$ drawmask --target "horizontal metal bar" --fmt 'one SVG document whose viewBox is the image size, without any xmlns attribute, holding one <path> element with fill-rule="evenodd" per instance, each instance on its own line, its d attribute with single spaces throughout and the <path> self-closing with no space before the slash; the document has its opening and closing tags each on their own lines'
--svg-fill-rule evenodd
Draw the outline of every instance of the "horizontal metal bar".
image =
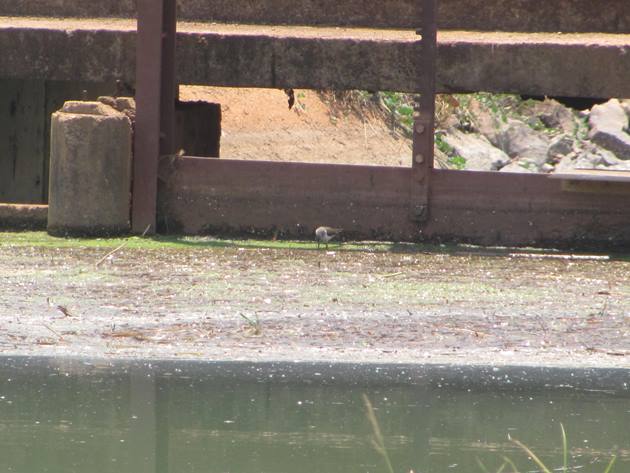
<svg viewBox="0 0 630 473">
<path fill-rule="evenodd" d="M 590 169 L 588 170 L 575 170 L 570 172 L 549 174 L 548 177 L 551 179 L 583 181 L 617 182 L 625 182 L 630 183 L 630 171 L 616 171 L 604 170 Z"/>
<path fill-rule="evenodd" d="M 630 221 L 627 217 L 627 204 L 616 196 L 564 193 L 559 182 L 551 180 L 544 175 L 432 170 L 431 217 L 420 233 L 410 218 L 408 184 L 412 168 L 249 161 L 185 157 L 161 162 L 160 174 L 162 181 L 158 218 L 162 229 L 187 233 L 264 233 L 309 238 L 316 225 L 343 226 L 348 238 L 408 241 L 462 241 L 481 244 L 559 246 L 630 246 Z"/>
</svg>

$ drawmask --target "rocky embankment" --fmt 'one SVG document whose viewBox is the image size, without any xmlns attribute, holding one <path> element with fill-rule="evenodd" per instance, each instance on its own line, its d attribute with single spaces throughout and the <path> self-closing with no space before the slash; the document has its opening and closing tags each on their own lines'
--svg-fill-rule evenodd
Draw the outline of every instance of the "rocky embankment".
<svg viewBox="0 0 630 473">
<path fill-rule="evenodd" d="M 437 134 L 436 165 L 442 167 L 486 171 L 542 173 L 565 172 L 575 169 L 630 170 L 630 136 L 629 132 L 630 100 L 613 99 L 584 111 L 573 110 L 552 99 L 542 101 L 530 100 L 521 100 L 515 96 L 502 96 L 479 94 L 472 96 L 459 96 L 453 110 L 440 124 Z"/>
</svg>

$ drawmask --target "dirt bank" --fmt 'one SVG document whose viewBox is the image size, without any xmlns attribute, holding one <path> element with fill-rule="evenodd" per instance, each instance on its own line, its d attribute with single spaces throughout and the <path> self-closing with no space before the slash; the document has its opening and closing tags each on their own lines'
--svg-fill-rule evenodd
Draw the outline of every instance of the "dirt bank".
<svg viewBox="0 0 630 473">
<path fill-rule="evenodd" d="M 53 247 L 29 246 L 4 233 L 0 247 L 0 350 L 3 354 L 83 356 L 117 358 L 139 357 L 220 360 L 295 360 L 499 364 L 539 364 L 551 366 L 630 367 L 630 263 L 618 260 L 570 258 L 559 254 L 504 253 L 500 256 L 481 255 L 466 248 L 445 252 L 392 247 L 394 251 L 318 251 L 307 249 L 217 247 L 213 242 L 187 240 L 178 248 L 124 248 L 97 264 L 111 248 Z"/>
<path fill-rule="evenodd" d="M 322 163 L 411 166 L 411 141 L 398 133 L 384 121 L 383 114 L 374 113 L 367 107 L 361 108 L 361 113 L 355 113 L 351 104 L 339 103 L 332 93 L 328 99 L 317 91 L 295 90 L 295 105 L 289 110 L 287 96 L 284 91 L 273 89 L 248 89 L 184 86 L 180 90 L 180 99 L 187 101 L 203 100 L 222 104 L 222 118 L 221 157 L 228 158 L 280 161 L 296 161 Z"/>
</svg>

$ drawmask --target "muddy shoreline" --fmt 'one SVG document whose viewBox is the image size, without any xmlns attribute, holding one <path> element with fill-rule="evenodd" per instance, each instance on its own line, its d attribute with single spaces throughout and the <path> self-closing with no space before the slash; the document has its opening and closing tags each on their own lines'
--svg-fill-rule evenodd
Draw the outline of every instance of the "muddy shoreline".
<svg viewBox="0 0 630 473">
<path fill-rule="evenodd" d="M 329 252 L 275 248 L 229 248 L 203 247 L 152 249 L 124 248 L 98 265 L 107 248 L 14 246 L 5 242 L 0 247 L 0 356 L 77 357 L 108 360 L 142 359 L 215 361 L 368 363 L 623 368 L 630 369 L 630 262 L 601 259 L 573 259 L 453 253 L 345 251 L 343 246 Z"/>
</svg>

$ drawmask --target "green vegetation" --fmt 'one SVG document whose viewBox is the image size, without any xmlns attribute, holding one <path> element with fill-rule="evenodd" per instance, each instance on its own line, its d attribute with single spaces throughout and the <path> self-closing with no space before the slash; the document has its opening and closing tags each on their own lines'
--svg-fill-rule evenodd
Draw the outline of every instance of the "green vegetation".
<svg viewBox="0 0 630 473">
<path fill-rule="evenodd" d="M 370 441 L 374 449 L 383 459 L 387 468 L 387 473 L 394 473 L 394 469 L 385 444 L 384 437 L 381 431 L 379 422 L 376 416 L 375 411 L 367 395 L 363 393 L 362 397 L 366 412 L 366 417 L 370 424 L 372 431 L 372 435 Z M 552 473 L 552 471 L 559 471 L 563 473 L 567 473 L 576 469 L 569 465 L 569 452 L 567 436 L 563 424 L 560 424 L 562 439 L 562 467 L 557 469 L 550 469 L 532 450 L 519 440 L 512 438 L 508 435 L 509 440 L 516 445 L 527 454 L 528 458 L 544 473 Z M 496 470 L 496 473 L 521 473 L 512 459 L 502 455 L 503 462 L 500 467 Z M 613 455 L 603 473 L 611 473 L 617 458 Z M 484 473 L 492 473 L 479 458 L 477 458 L 477 464 Z M 509 466 L 510 470 L 506 470 Z"/>
<path fill-rule="evenodd" d="M 66 248 L 115 248 L 124 244 L 125 248 L 144 249 L 172 249 L 199 248 L 268 248 L 314 250 L 317 246 L 315 240 L 311 241 L 279 240 L 247 239 L 218 239 L 206 236 L 165 236 L 159 235 L 147 237 L 133 236 L 117 238 L 69 238 L 53 237 L 44 232 L 0 232 L 0 246 L 20 246 Z M 400 247 L 400 244 L 386 243 L 342 243 L 330 249 L 346 251 L 390 251 L 395 247 Z M 411 250 L 418 245 L 405 245 Z"/>
<path fill-rule="evenodd" d="M 387 473 L 394 473 L 394 469 L 391 460 L 387 451 L 385 443 L 376 414 L 371 402 L 366 394 L 361 395 L 366 409 L 366 416 L 371 425 L 373 435 L 370 440 L 373 447 L 378 454 L 382 456 L 387 468 Z"/>
<path fill-rule="evenodd" d="M 437 132 L 435 138 L 435 144 L 437 149 L 447 156 L 447 160 L 445 164 L 452 169 L 456 169 L 460 170 L 465 169 L 466 165 L 466 159 L 459 155 L 455 151 L 447 142 L 443 140 L 443 133 Z"/>
<path fill-rule="evenodd" d="M 572 113 L 574 125 L 570 131 L 579 142 L 587 138 L 588 126 L 584 118 L 579 118 L 576 113 L 567 112 L 562 125 L 549 109 L 548 103 L 533 99 L 524 99 L 518 94 L 496 94 L 484 92 L 468 94 L 436 94 L 435 112 L 436 122 L 436 146 L 446 158 L 438 156 L 439 163 L 442 167 L 461 170 L 466 168 L 466 160 L 456 153 L 440 138 L 448 128 L 455 127 L 465 132 L 476 132 L 480 113 L 489 114 L 497 130 L 510 119 L 519 120 L 535 130 L 553 137 L 569 130 L 561 128 L 570 125 L 569 117 Z M 340 112 L 347 113 L 355 113 L 362 115 L 366 113 L 379 115 L 391 124 L 392 131 L 411 139 L 413 132 L 413 126 L 417 96 L 413 94 L 387 91 L 370 92 L 366 91 L 323 91 L 321 95 L 336 112 L 331 115 L 331 121 L 336 122 Z"/>
<path fill-rule="evenodd" d="M 414 117 L 414 100 L 413 95 L 409 94 L 393 92 L 381 92 L 380 94 L 381 102 L 397 123 L 407 134 L 411 135 Z"/>
<path fill-rule="evenodd" d="M 262 335 L 262 325 L 257 313 L 254 318 L 249 317 L 242 313 L 238 314 L 247 322 L 247 326 L 252 335 L 257 336 Z"/>
<path fill-rule="evenodd" d="M 544 473 L 552 473 L 552 471 L 561 471 L 562 473 L 566 473 L 575 469 L 569 466 L 569 454 L 568 443 L 566 433 L 563 425 L 561 423 L 560 425 L 562 437 L 563 459 L 563 465 L 561 469 L 550 469 L 532 450 L 519 440 L 509 437 L 510 441 L 512 442 L 524 451 L 532 462 Z M 503 456 L 503 462 L 496 473 L 520 473 L 514 462 L 510 458 Z M 616 461 L 616 456 L 613 455 L 603 473 L 611 473 L 613 467 Z M 490 473 L 490 472 L 479 458 L 477 459 L 477 463 L 484 473 Z M 511 471 L 504 470 L 509 466 Z"/>
<path fill-rule="evenodd" d="M 255 239 L 220 239 L 210 236 L 197 236 L 175 235 L 132 236 L 115 238 L 91 238 L 53 237 L 42 231 L 0 232 L 0 247 L 90 248 L 115 249 L 123 245 L 127 249 L 158 250 L 171 249 L 217 249 L 236 248 L 259 249 L 317 250 L 317 244 L 313 236 L 312 241 L 307 235 L 306 240 L 287 240 Z M 336 242 L 330 249 L 336 251 L 393 252 L 405 253 L 424 252 L 469 256 L 477 254 L 503 256 L 514 254 L 552 254 L 563 253 L 559 250 L 539 248 L 481 247 L 476 245 L 464 244 L 398 243 L 393 242 Z M 627 260 L 627 255 L 616 254 L 615 259 Z M 572 252 L 573 255 L 581 252 Z"/>
</svg>

